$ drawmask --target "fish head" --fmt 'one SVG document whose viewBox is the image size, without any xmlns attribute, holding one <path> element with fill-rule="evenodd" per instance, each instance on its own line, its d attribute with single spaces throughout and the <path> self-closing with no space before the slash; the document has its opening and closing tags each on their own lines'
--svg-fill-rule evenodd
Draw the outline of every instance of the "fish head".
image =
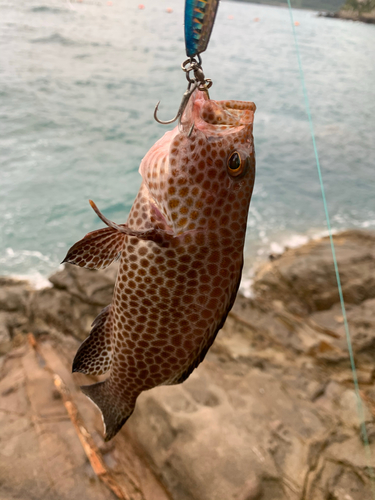
<svg viewBox="0 0 375 500">
<path fill-rule="evenodd" d="M 255 106 L 253 102 L 237 101 L 215 101 L 208 98 L 206 93 L 196 90 L 190 99 L 179 126 L 164 135 L 151 149 L 141 163 L 140 172 L 148 189 L 151 203 L 155 205 L 175 234 L 206 227 L 212 229 L 237 221 L 240 225 L 244 236 L 249 205 L 255 177 L 255 157 L 252 131 Z"/>
</svg>

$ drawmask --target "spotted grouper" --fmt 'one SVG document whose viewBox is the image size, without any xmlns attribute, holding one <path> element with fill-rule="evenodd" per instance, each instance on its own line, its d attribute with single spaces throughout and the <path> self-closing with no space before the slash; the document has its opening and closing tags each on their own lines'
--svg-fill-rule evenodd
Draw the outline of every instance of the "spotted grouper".
<svg viewBox="0 0 375 500">
<path fill-rule="evenodd" d="M 115 224 L 102 215 L 94 203 L 89 202 L 107 227 L 89 233 L 70 249 L 64 261 L 91 269 L 103 269 L 120 257 L 119 269 L 112 302 L 95 319 L 90 334 L 80 347 L 73 362 L 73 371 L 91 375 L 110 374 L 105 381 L 82 387 L 82 391 L 95 403 L 102 413 L 107 441 L 118 432 L 133 412 L 137 398 L 141 392 L 157 386 L 184 382 L 204 358 L 233 305 L 240 282 L 243 263 L 243 252 L 249 207 L 255 176 L 255 159 L 252 131 L 255 106 L 251 101 L 211 101 L 204 92 L 196 90 L 190 99 L 180 125 L 157 141 L 141 162 L 139 170 L 143 180 L 126 224 Z"/>
</svg>

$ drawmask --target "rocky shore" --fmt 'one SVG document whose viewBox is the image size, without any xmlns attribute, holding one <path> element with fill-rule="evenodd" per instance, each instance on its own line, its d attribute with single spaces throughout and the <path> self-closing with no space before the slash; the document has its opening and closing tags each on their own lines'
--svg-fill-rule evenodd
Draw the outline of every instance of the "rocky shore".
<svg viewBox="0 0 375 500">
<path fill-rule="evenodd" d="M 51 288 L 33 290 L 28 283 L 0 277 L 0 499 L 5 500 L 70 500 L 118 498 L 140 500 L 365 500 L 371 498 L 371 473 L 361 433 L 343 320 L 329 242 L 322 238 L 285 253 L 260 267 L 256 274 L 252 300 L 239 295 L 224 327 L 204 361 L 185 383 L 178 386 L 157 388 L 141 395 L 135 412 L 121 432 L 109 444 L 102 441 L 102 425 L 98 410 L 79 392 L 78 386 L 89 379 L 81 375 L 73 378 L 69 370 L 77 347 L 88 334 L 93 319 L 111 300 L 116 267 L 98 272 L 67 266 L 50 278 Z M 375 468 L 375 232 L 349 231 L 335 236 L 336 248 L 372 457 L 369 464 Z M 59 379 L 66 389 L 57 391 Z"/>
<path fill-rule="evenodd" d="M 374 0 L 348 0 L 339 11 L 335 12 L 324 12 L 319 14 L 319 16 L 333 18 L 363 22 L 369 24 L 375 24 L 375 4 Z"/>
</svg>

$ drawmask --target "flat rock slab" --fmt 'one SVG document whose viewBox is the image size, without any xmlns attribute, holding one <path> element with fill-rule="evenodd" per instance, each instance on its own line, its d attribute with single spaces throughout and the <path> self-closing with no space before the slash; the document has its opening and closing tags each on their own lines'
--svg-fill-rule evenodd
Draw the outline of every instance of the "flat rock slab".
<svg viewBox="0 0 375 500">
<path fill-rule="evenodd" d="M 298 314 L 308 314 L 316 311 L 330 309 L 334 304 L 339 302 L 339 296 L 331 248 L 329 238 L 323 238 L 318 240 L 314 240 L 299 248 L 288 250 L 277 259 L 261 267 L 256 274 L 254 289 L 258 296 L 268 300 L 280 300 L 287 304 L 290 310 Z M 350 304 L 359 304 L 366 299 L 375 298 L 375 233 L 351 230 L 335 235 L 334 240 L 338 265 L 345 301 Z"/>
<path fill-rule="evenodd" d="M 124 499 L 141 500 L 167 500 L 171 498 L 144 462 L 144 458 L 138 454 L 125 433 L 109 446 L 105 444 L 101 438 L 101 420 L 95 408 L 77 389 L 75 382 L 62 362 L 61 357 L 50 344 L 40 344 L 40 356 L 27 344 L 11 353 L 2 367 L 3 376 L 0 381 L 0 500 L 112 500 L 117 498 L 95 474 L 89 462 L 59 394 L 54 387 L 52 370 L 62 378 L 69 389 L 71 395 L 84 418 L 84 422 L 95 440 L 109 471 L 120 490 L 124 492 Z"/>
<path fill-rule="evenodd" d="M 344 484 L 353 484 L 351 476 L 353 469 L 362 479 L 355 482 L 356 493 L 349 497 L 354 500 L 370 499 L 370 487 L 364 449 L 358 430 L 353 428 L 353 419 L 356 415 L 356 401 L 351 392 L 342 397 L 342 419 L 333 411 L 308 399 L 299 383 L 304 376 L 280 366 L 265 370 L 240 362 L 220 362 L 215 350 L 182 386 L 162 387 L 142 394 L 137 403 L 137 410 L 126 425 L 135 434 L 172 492 L 174 498 L 180 500 L 209 500 L 213 499 L 238 500 L 297 500 L 304 498 L 311 500 L 325 500 Z M 329 471 L 333 460 L 340 464 L 340 472 L 335 481 Z M 318 463 L 321 474 L 316 477 L 315 470 Z M 372 415 L 367 413 L 368 419 L 372 421 Z M 373 457 L 375 448 L 372 444 Z"/>
</svg>

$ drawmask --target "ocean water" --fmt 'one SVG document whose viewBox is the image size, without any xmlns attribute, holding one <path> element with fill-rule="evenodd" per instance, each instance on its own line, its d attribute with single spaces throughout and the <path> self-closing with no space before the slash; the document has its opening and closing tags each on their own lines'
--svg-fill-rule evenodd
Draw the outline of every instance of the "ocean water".
<svg viewBox="0 0 375 500">
<path fill-rule="evenodd" d="M 108 217 L 120 223 L 125 221 L 140 184 L 139 163 L 153 143 L 169 128 L 156 123 L 153 118 L 154 104 L 160 99 L 160 116 L 166 120 L 176 113 L 187 82 L 179 65 L 185 59 L 183 35 L 183 0 L 144 0 L 145 10 L 138 9 L 139 0 L 86 1 L 52 0 L 0 0 L 0 274 L 22 275 L 42 279 L 56 269 L 70 246 L 88 232 L 103 226 L 87 203 L 91 197 Z M 257 176 L 249 217 L 245 261 L 245 284 L 255 263 L 287 245 L 299 244 L 326 231 L 326 225 L 310 135 L 299 77 L 295 48 L 287 9 L 253 4 L 222 1 L 208 51 L 202 55 L 205 74 L 213 80 L 211 98 L 252 100 L 257 104 L 254 131 L 257 160 Z M 355 227 L 375 228 L 375 65 L 374 60 L 375 26 L 317 17 L 315 12 L 295 10 L 294 14 L 312 113 L 333 230 Z"/>
</svg>

